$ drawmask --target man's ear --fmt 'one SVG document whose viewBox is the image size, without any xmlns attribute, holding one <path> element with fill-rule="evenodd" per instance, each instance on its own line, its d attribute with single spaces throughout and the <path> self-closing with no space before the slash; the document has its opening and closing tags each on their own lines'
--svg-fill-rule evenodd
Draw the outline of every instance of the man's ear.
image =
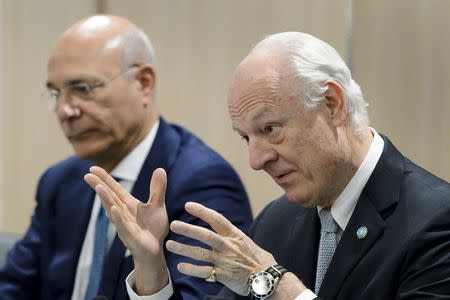
<svg viewBox="0 0 450 300">
<path fill-rule="evenodd" d="M 347 100 L 343 88 L 337 83 L 333 81 L 326 81 L 323 85 L 327 87 L 327 91 L 325 93 L 326 106 L 328 110 L 329 116 L 334 126 L 337 127 L 342 126 L 346 122 L 347 116 Z"/>
<path fill-rule="evenodd" d="M 145 99 L 152 99 L 153 95 L 153 91 L 155 87 L 156 77 L 156 75 L 154 69 L 149 65 L 140 65 L 139 67 L 138 65 L 138 70 L 136 73 L 135 77 L 139 84 L 139 88 L 140 90 L 143 94 Z"/>
</svg>

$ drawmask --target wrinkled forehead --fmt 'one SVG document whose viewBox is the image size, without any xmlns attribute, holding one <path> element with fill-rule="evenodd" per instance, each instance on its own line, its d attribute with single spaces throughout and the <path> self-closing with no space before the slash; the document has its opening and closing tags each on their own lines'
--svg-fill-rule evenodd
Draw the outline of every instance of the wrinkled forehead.
<svg viewBox="0 0 450 300">
<path fill-rule="evenodd" d="M 239 117 L 246 111 L 259 104 L 274 105 L 279 97 L 280 89 L 280 78 L 278 72 L 272 72 L 258 73 L 259 72 L 251 74 L 240 74 L 235 77 L 230 87 L 228 102 L 228 107 L 230 115 L 232 119 Z"/>
<path fill-rule="evenodd" d="M 254 107 L 260 105 L 267 105 L 271 106 L 275 105 L 285 96 L 290 80 L 290 73 L 286 65 L 286 62 L 282 53 L 275 48 L 267 48 L 260 51 L 254 51 L 247 57 L 243 61 L 237 68 L 234 74 L 230 87 L 228 101 L 228 107 L 231 119 L 239 118 L 244 113 Z"/>
</svg>

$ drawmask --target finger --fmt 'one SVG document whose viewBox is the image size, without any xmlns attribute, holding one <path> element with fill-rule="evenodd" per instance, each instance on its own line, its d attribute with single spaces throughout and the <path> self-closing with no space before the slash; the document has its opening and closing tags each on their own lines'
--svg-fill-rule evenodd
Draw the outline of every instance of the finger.
<svg viewBox="0 0 450 300">
<path fill-rule="evenodd" d="M 184 274 L 201 278 L 205 279 L 207 278 L 212 274 L 213 270 L 213 266 L 200 266 L 192 264 L 186 263 L 178 263 L 177 268 L 180 272 Z M 216 276 L 218 281 L 220 281 L 219 274 L 217 274 L 217 268 L 216 271 Z"/>
<path fill-rule="evenodd" d="M 129 196 L 131 196 L 125 188 L 113 178 L 103 169 L 102 168 L 97 166 L 94 166 L 89 169 L 91 173 L 95 175 L 104 182 L 104 184 L 112 190 L 119 198 L 120 199 L 124 199 Z"/>
<path fill-rule="evenodd" d="M 120 209 L 124 210 L 124 205 L 120 199 L 118 197 L 106 184 L 103 180 L 96 175 L 91 173 L 89 173 L 84 176 L 85 181 L 96 191 L 98 195 L 99 191 L 97 190 L 98 186 L 102 186 L 103 194 L 104 196 L 113 201 L 113 203 L 109 203 L 111 207 L 111 205 L 117 205 Z"/>
<path fill-rule="evenodd" d="M 236 232 L 240 230 L 231 223 L 231 222 L 219 213 L 202 205 L 198 203 L 192 202 L 187 202 L 185 206 L 186 211 L 192 215 L 197 217 L 209 224 L 217 233 L 223 236 L 229 236 Z"/>
<path fill-rule="evenodd" d="M 95 176 L 97 182 L 103 183 L 108 190 L 114 202 L 121 210 L 126 211 L 125 206 L 127 207 L 131 215 L 135 215 L 135 207 L 134 203 L 139 201 L 136 199 L 113 178 L 104 170 L 99 167 L 95 166 L 90 168 L 91 173 L 86 175 L 89 180 L 93 176 Z"/>
<path fill-rule="evenodd" d="M 116 229 L 118 235 L 128 249 L 133 249 L 133 242 L 135 238 L 136 227 L 134 222 L 129 222 L 127 216 L 123 214 L 121 210 L 116 206 L 112 206 L 110 210 L 110 218 Z"/>
<path fill-rule="evenodd" d="M 161 168 L 157 168 L 153 173 L 150 184 L 150 190 L 149 192 L 150 194 L 148 202 L 154 204 L 158 206 L 163 206 L 165 203 L 165 194 L 167 183 L 167 176 L 165 170 Z"/>
<path fill-rule="evenodd" d="M 217 261 L 217 253 L 197 246 L 193 246 L 184 244 L 171 240 L 166 242 L 166 247 L 170 252 L 200 261 L 214 263 Z"/>
<path fill-rule="evenodd" d="M 89 173 L 85 175 L 84 174 L 84 179 L 89 185 L 92 189 L 95 189 L 96 186 L 101 183 L 101 181 L 96 175 Z"/>
<path fill-rule="evenodd" d="M 225 243 L 222 237 L 216 233 L 206 228 L 190 224 L 181 221 L 175 220 L 170 225 L 170 229 L 174 232 L 178 234 L 186 236 L 202 242 L 206 244 L 212 248 L 220 251 L 224 251 L 226 247 Z"/>
<path fill-rule="evenodd" d="M 104 186 L 101 184 L 100 184 L 95 187 L 95 190 L 98 195 L 99 195 L 101 202 L 103 206 L 108 217 L 110 217 L 110 211 L 111 207 L 115 205 L 115 202 L 109 193 L 108 189 Z"/>
<path fill-rule="evenodd" d="M 102 184 L 98 184 L 95 189 L 96 192 L 99 196 L 103 206 L 109 218 L 110 216 L 110 210 L 112 206 L 115 206 L 120 212 L 123 216 L 125 218 L 129 221 L 136 223 L 133 211 L 130 211 L 128 205 L 124 205 L 116 195 L 109 189 Z"/>
</svg>

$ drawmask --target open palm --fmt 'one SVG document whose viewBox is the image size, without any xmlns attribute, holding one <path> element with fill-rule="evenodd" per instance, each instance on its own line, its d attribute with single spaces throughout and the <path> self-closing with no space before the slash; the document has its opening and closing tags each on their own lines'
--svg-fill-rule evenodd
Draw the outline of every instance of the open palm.
<svg viewBox="0 0 450 300">
<path fill-rule="evenodd" d="M 165 204 L 165 192 L 167 183 L 166 172 L 162 169 L 157 169 L 153 174 L 150 184 L 150 195 L 147 203 L 143 203 L 134 197 L 128 192 L 102 168 L 98 167 L 91 167 L 89 173 L 85 175 L 85 180 L 99 195 L 106 212 L 115 226 L 119 237 L 131 252 L 135 261 L 136 260 L 152 264 L 156 263 L 161 259 L 164 239 L 166 238 L 169 229 L 168 220 Z"/>
</svg>

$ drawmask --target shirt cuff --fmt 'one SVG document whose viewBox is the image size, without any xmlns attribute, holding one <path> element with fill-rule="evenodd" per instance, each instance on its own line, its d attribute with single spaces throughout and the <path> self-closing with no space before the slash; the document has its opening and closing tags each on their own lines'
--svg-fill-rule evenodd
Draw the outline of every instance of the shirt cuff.
<svg viewBox="0 0 450 300">
<path fill-rule="evenodd" d="M 128 294 L 130 300 L 166 300 L 170 298 L 173 294 L 173 288 L 171 280 L 170 273 L 169 274 L 169 283 L 161 290 L 155 294 L 151 295 L 141 296 L 136 294 L 132 287 L 134 287 L 135 283 L 134 270 L 127 276 L 126 281 L 126 286 Z"/>
<path fill-rule="evenodd" d="M 317 297 L 311 290 L 307 289 L 297 296 L 294 300 L 309 300 L 316 299 Z"/>
</svg>

